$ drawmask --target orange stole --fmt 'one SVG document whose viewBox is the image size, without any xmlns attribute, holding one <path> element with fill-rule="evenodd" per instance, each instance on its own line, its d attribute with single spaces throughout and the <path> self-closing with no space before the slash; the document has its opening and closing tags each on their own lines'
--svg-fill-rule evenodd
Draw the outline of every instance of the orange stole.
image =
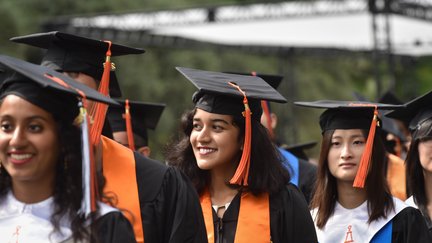
<svg viewBox="0 0 432 243">
<path fill-rule="evenodd" d="M 106 179 L 106 184 L 103 192 L 107 194 L 114 192 L 117 196 L 118 202 L 116 206 L 120 209 L 125 209 L 130 212 L 123 212 L 126 217 L 132 224 L 137 242 L 144 242 L 144 235 L 141 216 L 137 182 L 136 177 L 134 153 L 129 149 L 118 143 L 106 137 L 102 136 L 103 150 L 103 173 Z"/>
<path fill-rule="evenodd" d="M 390 189 L 391 194 L 396 197 L 404 201 L 405 200 L 407 199 L 406 186 L 406 172 L 405 167 L 404 160 L 390 153 L 388 153 L 387 178 L 387 182 Z"/>
<path fill-rule="evenodd" d="M 239 214 L 235 236 L 235 243 L 248 243 L 252 242 L 261 243 L 266 243 L 271 242 L 270 229 L 270 216 L 269 197 L 268 193 L 264 193 L 257 197 L 250 193 L 246 192 L 241 195 Z M 215 243 L 213 217 L 211 199 L 207 189 L 200 198 L 207 233 L 208 241 L 210 243 Z"/>
</svg>

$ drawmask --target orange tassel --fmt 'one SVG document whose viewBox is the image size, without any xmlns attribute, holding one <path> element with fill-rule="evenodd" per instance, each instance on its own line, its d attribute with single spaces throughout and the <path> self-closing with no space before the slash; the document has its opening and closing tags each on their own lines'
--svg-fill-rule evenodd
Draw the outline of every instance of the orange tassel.
<svg viewBox="0 0 432 243">
<path fill-rule="evenodd" d="M 124 117 L 126 121 L 126 128 L 128 140 L 129 148 L 134 151 L 135 151 L 135 147 L 133 133 L 131 117 L 130 112 L 129 100 L 127 98 L 125 102 L 126 103 L 125 108 L 125 112 Z"/>
<path fill-rule="evenodd" d="M 376 105 L 374 109 L 374 114 L 369 131 L 368 137 L 366 142 L 364 151 L 361 158 L 359 166 L 353 185 L 353 187 L 362 188 L 364 188 L 364 186 L 367 176 L 371 160 L 372 153 L 373 149 L 373 145 L 375 134 L 378 118 L 378 113 Z"/>
<path fill-rule="evenodd" d="M 274 134 L 272 126 L 272 121 L 270 111 L 268 104 L 268 102 L 264 100 L 261 101 L 261 107 L 262 105 L 263 112 L 266 117 L 268 131 L 270 138 L 274 139 Z"/>
<path fill-rule="evenodd" d="M 250 164 L 251 140 L 252 127 L 251 126 L 251 112 L 245 92 L 237 85 L 230 82 L 229 84 L 237 89 L 243 94 L 244 98 L 243 102 L 246 110 L 242 113 L 245 118 L 245 135 L 242 156 L 236 171 L 234 175 L 230 181 L 231 184 L 235 184 L 247 186 L 248 184 L 248 180 Z"/>
<path fill-rule="evenodd" d="M 91 144 L 96 145 L 100 140 L 101 135 L 103 127 L 105 120 L 106 113 L 109 105 L 97 102 L 99 103 L 95 103 L 90 112 L 90 116 L 92 117 L 93 121 L 91 128 L 90 136 Z M 104 41 L 108 43 L 108 49 L 106 53 L 106 60 L 104 64 L 104 69 L 102 77 L 100 83 L 98 91 L 105 96 L 109 96 L 109 87 L 111 67 L 111 63 L 110 59 L 111 55 L 111 41 Z"/>
</svg>

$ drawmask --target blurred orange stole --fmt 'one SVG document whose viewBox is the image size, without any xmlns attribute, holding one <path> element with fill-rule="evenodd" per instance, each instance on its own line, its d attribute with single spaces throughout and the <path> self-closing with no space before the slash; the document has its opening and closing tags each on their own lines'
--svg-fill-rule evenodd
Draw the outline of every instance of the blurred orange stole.
<svg viewBox="0 0 432 243">
<path fill-rule="evenodd" d="M 103 153 L 102 157 L 103 161 L 103 173 L 106 179 L 106 184 L 104 189 L 104 193 L 109 195 L 110 194 L 115 193 L 116 197 L 118 200 L 115 206 L 120 209 L 126 209 L 127 211 L 123 212 L 126 217 L 130 222 L 132 224 L 136 240 L 141 243 L 144 242 L 144 234 L 142 224 L 141 214 L 136 175 L 135 159 L 134 156 L 133 151 L 118 143 L 106 137 L 102 136 L 103 149 Z"/>
<path fill-rule="evenodd" d="M 241 196 L 240 207 L 234 243 L 248 243 L 252 242 L 261 243 L 267 243 L 271 241 L 270 228 L 270 216 L 269 197 L 268 193 L 263 193 L 258 196 L 254 196 L 252 193 L 244 192 Z M 213 212 L 209 190 L 206 190 L 200 198 L 207 233 L 208 241 L 210 243 L 214 243 L 215 241 L 214 233 Z"/>
</svg>

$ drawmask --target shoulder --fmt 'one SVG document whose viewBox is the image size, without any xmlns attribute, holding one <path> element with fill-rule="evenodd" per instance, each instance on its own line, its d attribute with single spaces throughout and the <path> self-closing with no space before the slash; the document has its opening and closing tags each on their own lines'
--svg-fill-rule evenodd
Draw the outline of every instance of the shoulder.
<svg viewBox="0 0 432 243">
<path fill-rule="evenodd" d="M 290 183 L 287 185 L 277 193 L 270 194 L 270 201 L 271 209 L 280 210 L 290 210 L 288 211 L 295 210 L 299 210 L 296 212 L 305 212 L 309 215 L 308 205 L 303 195 L 297 187 Z"/>
<path fill-rule="evenodd" d="M 394 240 L 393 242 L 431 242 L 431 236 L 428 230 L 425 220 L 421 214 L 420 211 L 412 207 L 406 207 L 395 216 L 393 220 L 392 233 Z"/>
<path fill-rule="evenodd" d="M 168 170 L 167 166 L 161 162 L 145 157 L 134 151 L 135 164 L 136 170 L 136 175 L 140 200 L 141 201 L 150 201 L 154 199 L 160 191 L 165 179 L 166 174 Z"/>
</svg>

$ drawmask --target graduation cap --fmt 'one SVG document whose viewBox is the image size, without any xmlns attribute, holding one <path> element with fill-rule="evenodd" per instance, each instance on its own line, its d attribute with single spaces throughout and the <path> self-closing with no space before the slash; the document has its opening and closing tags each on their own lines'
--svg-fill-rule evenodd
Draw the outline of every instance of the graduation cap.
<svg viewBox="0 0 432 243">
<path fill-rule="evenodd" d="M 57 31 L 51 32 L 39 33 L 16 37 L 9 39 L 14 42 L 21 43 L 48 50 L 42 60 L 41 65 L 49 67 L 61 72 L 82 72 L 100 81 L 103 73 L 103 65 L 109 45 L 107 42 L 74 35 Z M 111 56 L 119 56 L 131 54 L 139 54 L 144 53 L 144 50 L 112 43 L 110 47 L 111 51 Z M 119 85 L 114 71 L 111 71 L 109 88 L 111 97 L 120 97 L 121 93 Z"/>
<path fill-rule="evenodd" d="M 193 69 L 189 68 L 177 67 L 176 69 L 181 73 L 199 89 L 194 95 L 193 100 L 195 107 L 211 113 L 227 115 L 231 115 L 236 117 L 243 116 L 245 120 L 245 136 L 242 157 L 236 172 L 230 182 L 234 184 L 247 185 L 248 172 L 250 158 L 251 134 L 251 118 L 259 122 L 261 115 L 261 100 L 267 100 L 282 103 L 287 102 L 286 99 L 267 83 L 259 77 L 208 71 Z"/>
<path fill-rule="evenodd" d="M 128 132 L 128 136 L 129 146 L 132 150 L 135 150 L 135 146 L 134 135 L 138 135 L 145 143 L 140 146 L 144 146 L 148 144 L 148 140 L 147 129 L 155 129 L 157 124 L 166 105 L 164 104 L 133 101 L 128 100 L 128 107 L 126 104 L 126 100 L 117 100 L 122 106 L 115 107 L 111 106 L 108 111 L 108 118 L 113 132 L 121 132 L 123 131 Z M 127 120 L 126 116 L 129 112 L 131 124 L 127 125 Z M 131 131 L 132 135 L 129 136 L 128 126 L 130 126 Z"/>
<path fill-rule="evenodd" d="M 427 122 L 431 120 L 432 116 L 432 109 L 430 105 L 432 101 L 432 91 L 427 93 L 408 102 L 404 104 L 404 106 L 385 114 L 385 116 L 403 121 L 407 124 L 409 129 L 413 136 L 413 139 L 418 139 L 425 136 L 432 136 L 428 133 L 431 131 L 422 131 L 423 130 L 422 128 Z M 418 132 L 421 131 L 421 133 Z"/>
<path fill-rule="evenodd" d="M 391 91 L 386 91 L 378 100 L 379 103 L 394 104 L 399 105 L 404 103 Z"/>
<path fill-rule="evenodd" d="M 322 108 L 326 109 L 321 115 L 319 121 L 320 126 L 323 133 L 328 130 L 343 129 L 364 129 L 369 131 L 364 151 L 361 158 L 359 167 L 353 186 L 363 188 L 366 178 L 372 153 L 373 143 L 374 140 L 376 127 L 379 126 L 378 109 L 391 110 L 400 107 L 400 105 L 393 105 L 361 101 L 345 101 L 323 100 L 311 102 L 293 102 L 297 105 L 300 106 L 316 108 Z"/>
<path fill-rule="evenodd" d="M 312 142 L 303 143 L 287 145 L 283 145 L 283 149 L 284 149 L 290 152 L 296 156 L 296 157 L 307 160 L 309 159 L 304 150 L 310 149 L 317 145 L 317 143 L 316 141 L 312 141 Z"/>
<path fill-rule="evenodd" d="M 272 87 L 276 90 L 277 90 L 280 84 L 284 77 L 279 75 L 263 74 L 255 72 L 246 73 L 230 72 L 226 72 L 229 73 L 243 75 L 256 76 L 261 78 L 265 81 Z M 272 124 L 271 113 L 271 107 L 268 101 L 264 100 L 261 100 L 261 104 L 263 112 L 266 118 L 268 131 L 271 138 L 274 138 L 274 134 L 273 129 L 271 125 Z"/>
<path fill-rule="evenodd" d="M 86 115 L 85 102 L 80 102 L 80 100 L 90 99 L 111 104 L 118 104 L 115 101 L 84 85 L 79 83 L 68 77 L 51 69 L 6 56 L 0 55 L 1 84 L 0 89 L 0 99 L 12 94 L 18 96 L 43 109 L 52 114 L 54 118 L 58 119 L 65 123 L 72 124 L 79 123 L 82 131 L 82 156 L 83 182 L 84 193 L 81 210 L 86 216 L 90 213 L 96 210 L 97 190 L 96 177 L 96 166 L 92 154 L 92 148 L 90 148 L 88 134 L 88 116 Z M 79 113 L 81 119 L 75 119 Z M 78 105 L 84 105 L 80 110 Z"/>
<path fill-rule="evenodd" d="M 0 55 L 1 89 L 2 90 L 9 85 L 24 80 L 30 81 L 37 84 L 43 88 L 45 88 L 54 92 L 60 92 L 78 97 L 81 97 L 84 93 L 86 98 L 95 101 L 113 105 L 120 105 L 114 100 L 105 96 L 83 84 L 76 82 L 71 78 L 64 75 L 49 68 L 34 64 L 8 56 Z"/>
</svg>

